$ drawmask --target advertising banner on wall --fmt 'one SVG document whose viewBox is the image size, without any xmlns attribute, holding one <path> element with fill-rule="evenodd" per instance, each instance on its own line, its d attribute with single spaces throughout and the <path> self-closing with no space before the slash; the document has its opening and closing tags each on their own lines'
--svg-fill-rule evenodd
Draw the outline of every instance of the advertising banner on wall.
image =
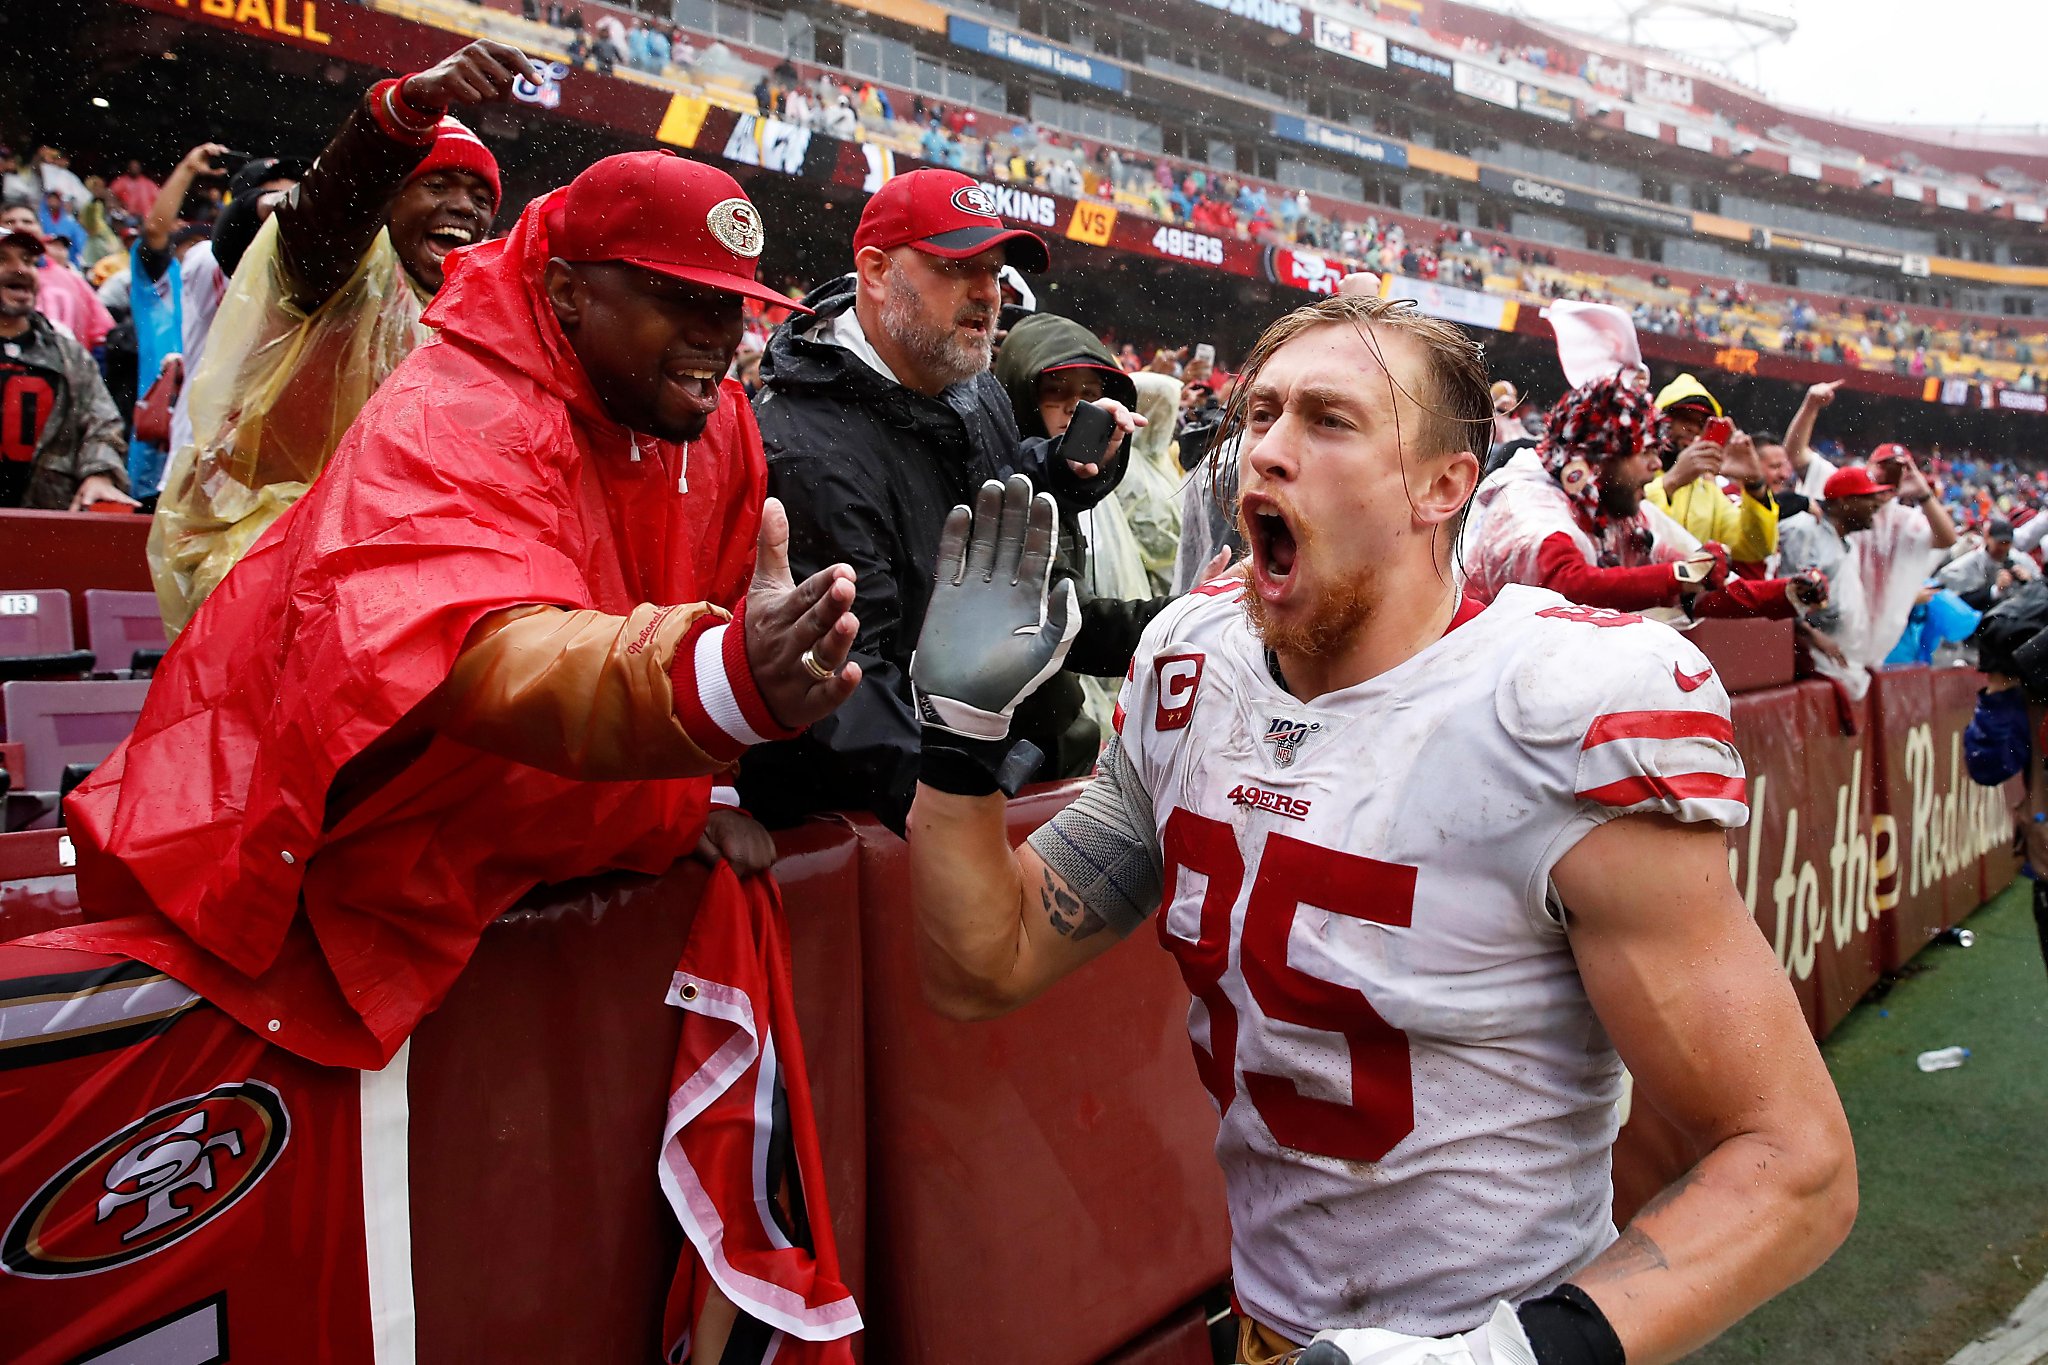
<svg viewBox="0 0 2048 1365">
<path fill-rule="evenodd" d="M 1905 270 L 1907 262 L 1903 253 L 1812 238 L 1775 229 L 1759 227 L 1752 230 L 1751 244 L 1761 249 L 1787 251 L 1845 265 L 1857 265 L 1886 270 Z"/>
<path fill-rule="evenodd" d="M 1400 43 L 1390 42 L 1388 46 L 1390 64 L 1444 79 L 1451 79 L 1453 74 L 1452 63 L 1447 59 L 1408 47 Z"/>
<path fill-rule="evenodd" d="M 1291 141 L 1350 156 L 1379 165 L 1395 169 L 1405 168 L 1408 163 L 1406 148 L 1401 144 L 1384 140 L 1351 128 L 1333 125 L 1292 115 L 1275 113 L 1272 117 L 1272 130 L 1275 136 Z"/>
<path fill-rule="evenodd" d="M 1126 88 L 1126 73 L 1122 67 L 1037 38 L 1022 35 L 953 14 L 948 20 L 948 38 L 956 45 L 1061 77 L 1082 81 L 1106 89 L 1121 92 Z"/>
<path fill-rule="evenodd" d="M 1287 0 L 1198 0 L 1203 4 L 1241 18 L 1294 35 L 1300 35 L 1304 29 L 1302 7 Z"/>
<path fill-rule="evenodd" d="M 1584 212 L 1633 224 L 1655 227 L 1676 232 L 1691 232 L 1691 216 L 1686 212 L 1505 171 L 1482 167 L 1479 173 L 1479 183 L 1484 188 L 1508 195 L 1518 200 L 1546 207 Z"/>
<path fill-rule="evenodd" d="M 1388 43 L 1384 36 L 1375 32 L 1343 23 L 1318 13 L 1314 16 L 1312 41 L 1316 47 L 1380 68 L 1388 67 Z"/>
<path fill-rule="evenodd" d="M 1453 62 L 1453 87 L 1459 93 L 1511 109 L 1517 107 L 1517 82 L 1497 68 L 1465 61 Z"/>
<path fill-rule="evenodd" d="M 1563 123 L 1573 122 L 1577 116 L 1576 102 L 1572 97 L 1546 87 L 1520 83 L 1517 101 L 1522 112 Z"/>
<path fill-rule="evenodd" d="M 1518 306 L 1515 302 L 1478 291 L 1393 275 L 1383 284 L 1383 297 L 1413 300 L 1419 311 L 1429 316 L 1481 328 L 1500 331 L 1513 330 Z"/>
</svg>

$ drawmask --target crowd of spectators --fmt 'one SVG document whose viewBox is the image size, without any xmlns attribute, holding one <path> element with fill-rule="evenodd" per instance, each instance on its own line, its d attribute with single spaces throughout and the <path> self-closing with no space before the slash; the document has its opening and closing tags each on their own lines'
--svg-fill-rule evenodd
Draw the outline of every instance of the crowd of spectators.
<svg viewBox="0 0 2048 1365">
<path fill-rule="evenodd" d="M 1798 612 L 1790 586 L 1802 572 L 1837 577 L 1848 538 L 1883 521 L 1857 515 L 1855 498 L 1895 505 L 1903 481 L 1926 480 L 1930 506 L 1966 529 L 1951 567 L 1943 536 L 1913 548 L 1945 556 L 1913 579 L 1981 611 L 2026 573 L 2048 523 L 2048 473 L 1936 451 L 1904 464 L 1892 447 L 1871 468 L 1872 489 L 1828 497 L 1828 479 L 1850 466 L 1813 429 L 1835 386 L 1818 384 L 1778 437 L 1767 414 L 1726 414 L 1706 387 L 1687 375 L 1644 402 L 1667 434 L 1640 475 L 1609 469 L 1606 481 L 1638 490 L 1612 524 L 1644 527 L 1646 577 L 1601 579 L 1632 564 L 1627 553 L 1552 547 L 1522 572 L 1593 605 L 1653 608 L 1677 619 L 1716 614 L 1794 613 L 1816 670 L 1878 665 L 1898 641 L 1889 624 L 1841 660 L 1842 605 Z M 200 146 L 158 181 L 130 159 L 79 176 L 56 147 L 4 161 L 16 312 L 25 275 L 35 280 L 38 314 L 98 365 L 58 367 L 98 421 L 54 425 L 56 439 L 76 441 L 66 480 L 15 478 L 7 500 L 50 507 L 156 500 L 168 450 L 193 439 L 182 371 L 195 366 L 227 282 L 256 228 L 305 170 L 260 159 L 231 183 L 215 146 Z M 1338 223 L 1318 216 L 1306 196 L 1192 168 L 1180 173 L 1022 125 L 977 137 L 974 111 L 919 102 L 901 113 L 924 127 L 931 158 L 973 177 L 1024 181 L 1084 197 L 1142 192 L 1163 218 L 1319 244 L 1368 269 L 1473 288 L 1512 286 L 1564 305 L 1610 301 L 1569 285 L 1554 256 L 1446 227 L 1427 238 L 1399 219 Z M 1075 356 L 991 352 L 1011 420 L 1033 440 L 1060 434 L 1030 399 L 1048 369 L 1086 393 L 1151 405 L 1156 420 L 1142 442 L 1145 494 L 1073 505 L 1063 528 L 1091 618 L 1188 587 L 1186 555 L 1175 581 L 1176 538 L 1205 476 L 1192 473 L 1231 397 L 1232 378 L 1209 346 L 1146 344 L 1064 320 Z M 332 260 L 318 281 L 300 281 L 271 257 L 280 307 L 310 316 L 352 276 L 370 248 L 411 254 L 379 266 L 413 287 L 370 292 L 329 341 L 345 348 L 355 326 L 386 328 L 400 345 L 372 348 L 394 362 L 409 347 L 444 251 L 485 234 L 495 210 L 495 181 L 473 154 L 482 146 L 461 129 L 435 167 L 428 201 L 375 222 L 341 223 L 337 207 L 364 196 L 303 194 L 282 235 L 307 232 L 305 199 L 328 223 L 294 260 Z M 877 86 L 847 87 L 828 73 L 806 81 L 787 65 L 762 75 L 755 93 L 761 112 L 838 134 L 899 113 Z M 734 377 L 771 411 L 787 412 L 801 372 L 789 310 L 749 299 Z M 210 507 L 170 506 L 193 604 L 291 497 L 288 491 L 241 528 Z M 612 61 L 656 72 L 699 57 L 682 33 L 609 15 L 581 29 L 576 11 L 554 4 L 529 16 L 587 35 Z M 1625 307 L 1635 327 L 1743 344 L 1763 341 L 1741 317 L 1756 302 L 1739 287 L 1694 291 L 1679 303 Z M 1798 300 L 1787 307 L 1785 344 L 1833 323 L 1860 336 L 1824 342 L 1816 358 L 1853 364 L 1861 335 L 1898 350 L 1934 339 L 1891 307 L 1821 310 Z M 1514 398 L 1502 408 L 1494 477 L 1548 487 L 1537 451 L 1558 415 Z M 369 372 L 310 454 L 239 452 L 264 467 L 252 487 L 302 488 L 388 366 Z M 1092 686 L 1042 734 L 1050 772 L 1076 765 L 1070 728 L 1106 699 Z M 1991 326 L 1961 334 L 1973 351 L 2032 361 L 2026 337 Z M 173 433 L 139 426 L 151 389 L 170 374 Z M 1028 285 L 1007 270 L 999 342 L 1030 309 Z M 343 129 L 336 164 L 345 175 L 367 175 Z M 1233 538 L 1228 524 L 1206 526 L 1198 558 Z M 902 662 L 880 652 L 872 669 L 878 685 L 900 674 Z M 854 275 L 812 293 L 835 316 L 833 289 L 851 290 Z M 233 383 L 274 389 L 242 373 Z M 862 783 L 890 786 L 862 767 Z"/>
<path fill-rule="evenodd" d="M 2048 336 L 1988 318 L 1940 328 L 1910 319 L 1898 306 L 1836 297 L 1826 303 L 1755 296 L 1744 285 L 1676 287 L 1650 266 L 1644 273 L 1561 268 L 1554 248 L 1500 240 L 1453 225 L 1426 226 L 1361 208 L 1357 214 L 1301 190 L 915 94 L 905 108 L 873 82 L 850 83 L 825 70 L 807 80 L 786 60 L 767 72 L 747 65 L 715 39 L 701 48 L 680 28 L 593 7 L 522 0 L 524 16 L 568 35 L 567 54 L 576 64 L 607 72 L 623 67 L 684 82 L 704 74 L 751 77 L 756 112 L 845 140 L 884 138 L 934 164 L 989 180 L 1117 206 L 1173 226 L 1331 254 L 1362 270 L 1397 273 L 1538 303 L 1555 298 L 1616 304 L 1633 311 L 1639 330 L 1913 376 L 1980 375 L 2004 380 L 2026 392 L 2040 391 Z M 1540 69 L 1558 54 L 1489 49 L 1487 55 L 1523 60 Z"/>
</svg>

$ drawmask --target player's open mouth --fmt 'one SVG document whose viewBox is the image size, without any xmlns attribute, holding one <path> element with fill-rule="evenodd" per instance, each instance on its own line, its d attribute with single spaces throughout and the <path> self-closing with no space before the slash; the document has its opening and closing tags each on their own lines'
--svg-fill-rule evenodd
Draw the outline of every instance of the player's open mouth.
<svg viewBox="0 0 2048 1365">
<path fill-rule="evenodd" d="M 1296 534 L 1285 513 L 1277 502 L 1261 494 L 1246 494 L 1241 505 L 1251 555 L 1254 587 L 1268 601 L 1278 600 L 1285 592 L 1296 567 L 1298 550 Z"/>
</svg>

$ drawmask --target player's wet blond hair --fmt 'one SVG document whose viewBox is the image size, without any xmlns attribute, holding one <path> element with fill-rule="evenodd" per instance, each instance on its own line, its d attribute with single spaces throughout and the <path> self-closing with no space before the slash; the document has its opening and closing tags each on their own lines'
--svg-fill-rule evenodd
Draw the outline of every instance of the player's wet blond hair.
<svg viewBox="0 0 2048 1365">
<path fill-rule="evenodd" d="M 1483 347 L 1456 325 L 1419 314 L 1411 300 L 1359 295 L 1334 295 L 1296 309 L 1272 323 L 1261 336 L 1243 364 L 1213 448 L 1220 448 L 1245 430 L 1251 392 L 1263 368 L 1277 351 L 1309 330 L 1328 325 L 1349 325 L 1379 362 L 1390 388 L 1407 398 L 1425 417 L 1413 440 L 1399 429 L 1399 403 L 1393 405 L 1402 452 L 1426 457 L 1470 451 L 1484 457 L 1491 440 L 1494 413 Z M 1396 378 L 1376 334 L 1381 327 L 1396 330 L 1418 341 L 1426 358 L 1424 391 L 1412 393 Z"/>
</svg>

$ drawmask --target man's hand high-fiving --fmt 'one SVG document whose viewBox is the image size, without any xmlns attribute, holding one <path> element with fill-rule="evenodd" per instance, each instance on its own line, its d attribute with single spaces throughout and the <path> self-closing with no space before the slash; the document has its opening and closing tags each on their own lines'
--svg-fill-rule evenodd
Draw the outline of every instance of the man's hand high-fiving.
<svg viewBox="0 0 2048 1365">
<path fill-rule="evenodd" d="M 764 507 L 758 539 L 755 571 L 747 597 L 744 622 L 747 659 L 763 699 L 776 720 L 789 729 L 802 729 L 831 713 L 851 694 L 862 676 L 859 665 L 848 660 L 859 626 L 852 609 L 855 593 L 853 569 L 843 563 L 829 566 L 798 584 L 793 581 L 788 559 L 789 525 L 780 501 L 770 497 Z"/>
</svg>

